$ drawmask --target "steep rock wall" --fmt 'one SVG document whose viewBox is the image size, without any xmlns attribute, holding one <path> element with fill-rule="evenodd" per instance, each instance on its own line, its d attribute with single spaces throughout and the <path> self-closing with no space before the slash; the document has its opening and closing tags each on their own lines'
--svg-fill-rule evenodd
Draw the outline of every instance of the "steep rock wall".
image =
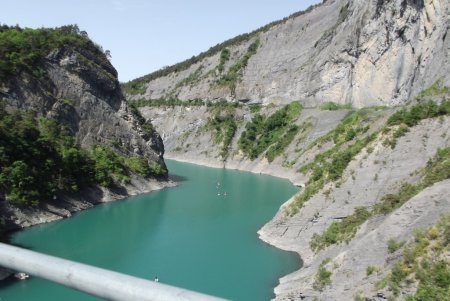
<svg viewBox="0 0 450 301">
<path fill-rule="evenodd" d="M 45 117 L 55 120 L 72 134 L 78 144 L 85 148 L 98 144 L 107 146 L 124 157 L 141 156 L 147 159 L 149 166 L 159 165 L 161 172 L 156 180 L 130 173 L 130 183 L 114 183 L 109 187 L 87 187 L 76 193 L 60 193 L 51 200 L 34 207 L 16 206 L 5 201 L 5 196 L 0 192 L 0 213 L 2 217 L 2 230 L 17 229 L 70 216 L 74 212 L 91 207 L 95 204 L 161 188 L 170 184 L 167 180 L 167 172 L 163 157 L 164 151 L 162 140 L 158 133 L 150 127 L 145 128 L 143 123 L 127 104 L 118 81 L 116 71 L 100 48 L 86 39 L 82 47 L 76 43 L 56 46 L 44 56 L 36 58 L 33 64 L 16 68 L 16 72 L 0 81 L 0 101 L 7 111 L 32 111 L 38 117 Z M 86 38 L 79 35 L 79 39 Z"/>
<path fill-rule="evenodd" d="M 78 143 L 85 147 L 95 144 L 106 144 L 125 155 L 143 155 L 151 162 L 155 162 L 164 166 L 163 158 L 164 148 L 158 133 L 154 131 L 150 134 L 144 132 L 126 102 L 117 79 L 117 72 L 106 58 L 86 49 L 63 48 L 54 49 L 44 60 L 45 68 L 49 78 L 39 79 L 25 72 L 21 72 L 7 83 L 3 85 L 0 96 L 10 110 L 31 110 L 42 116 L 53 118 L 66 127 L 74 134 Z"/>
<path fill-rule="evenodd" d="M 224 71 L 219 72 L 220 52 L 204 59 L 185 70 L 171 73 L 148 82 L 144 85 L 145 93 L 127 96 L 132 99 L 151 99 L 175 97 L 184 100 L 200 98 L 206 100 L 225 99 L 233 101 L 272 103 L 287 103 L 293 100 L 300 100 L 305 106 L 315 106 L 324 102 L 350 103 L 357 107 L 376 105 L 400 105 L 439 79 L 443 85 L 450 85 L 448 68 L 449 62 L 450 39 L 447 33 L 450 27 L 450 3 L 446 0 L 426 0 L 422 1 L 400 0 L 387 1 L 379 0 L 362 1 L 358 0 L 329 0 L 306 13 L 278 24 L 241 43 L 229 47 L 230 59 L 224 62 Z M 245 55 L 248 47 L 258 39 L 260 45 L 255 54 L 251 55 L 245 67 L 239 70 L 238 80 L 231 85 L 218 84 L 221 78 Z"/>
</svg>

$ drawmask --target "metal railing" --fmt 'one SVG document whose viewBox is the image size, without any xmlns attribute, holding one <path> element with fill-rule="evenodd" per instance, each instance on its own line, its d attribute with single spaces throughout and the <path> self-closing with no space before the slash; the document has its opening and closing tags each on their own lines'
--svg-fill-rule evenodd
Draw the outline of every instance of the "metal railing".
<svg viewBox="0 0 450 301">
<path fill-rule="evenodd" d="M 219 298 L 143 279 L 83 264 L 56 257 L 43 254 L 6 244 L 0 243 L 0 266 L 41 278 L 108 300 L 124 301 L 171 300 L 189 301 L 187 300 L 204 301 L 225 300 Z"/>
</svg>

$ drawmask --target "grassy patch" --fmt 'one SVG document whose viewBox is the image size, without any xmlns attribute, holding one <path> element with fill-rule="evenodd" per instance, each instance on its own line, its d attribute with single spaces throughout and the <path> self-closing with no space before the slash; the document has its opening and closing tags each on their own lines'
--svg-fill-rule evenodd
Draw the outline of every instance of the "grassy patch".
<svg viewBox="0 0 450 301">
<path fill-rule="evenodd" d="M 327 246 L 345 241 L 345 242 L 349 242 L 354 236 L 359 226 L 364 222 L 370 217 L 370 212 L 366 208 L 360 207 L 355 209 L 355 212 L 351 215 L 342 219 L 340 222 L 334 221 L 332 223 L 326 230 L 326 231 L 319 235 L 320 234 L 315 233 L 312 238 L 310 242 L 310 248 L 315 252 L 317 252 L 327 247 Z"/>
<path fill-rule="evenodd" d="M 225 48 L 221 50 L 219 65 L 217 67 L 218 70 L 221 74 L 224 70 L 224 66 L 226 62 L 230 59 L 230 50 L 227 48 Z"/>
<path fill-rule="evenodd" d="M 331 278 L 332 272 L 326 269 L 326 267 L 325 267 L 331 260 L 332 259 L 328 258 L 324 260 L 323 260 L 320 265 L 317 272 L 314 277 L 313 288 L 316 290 L 321 290 L 327 286 L 327 285 L 331 285 Z"/>
<path fill-rule="evenodd" d="M 373 209 L 373 214 L 387 214 L 398 208 L 411 198 L 424 189 L 440 181 L 450 178 L 450 148 L 446 148 L 442 149 L 439 149 L 435 157 L 428 161 L 427 166 L 419 172 L 422 176 L 421 182 L 415 184 L 404 183 L 396 194 L 388 194 L 381 198 L 381 202 L 375 205 Z"/>
<path fill-rule="evenodd" d="M 231 66 L 226 74 L 216 81 L 216 84 L 220 86 L 228 86 L 233 94 L 234 94 L 237 82 L 241 78 L 242 74 L 242 70 L 246 68 L 249 60 L 257 51 L 260 45 L 260 41 L 258 37 L 254 42 L 250 44 L 248 48 L 246 53 L 239 59 L 238 59 L 236 63 Z"/>
<path fill-rule="evenodd" d="M 371 120 L 372 112 L 380 108 L 365 108 L 352 113 L 343 120 L 331 131 L 325 135 L 317 139 L 306 148 L 307 151 L 315 147 L 320 147 L 325 143 L 331 142 L 335 145 L 333 147 L 316 155 L 313 161 L 300 167 L 298 171 L 305 174 L 310 173 L 311 175 L 305 189 L 301 193 L 296 196 L 295 201 L 291 203 L 287 210 L 287 214 L 292 215 L 298 212 L 305 202 L 315 194 L 328 182 L 338 180 L 350 161 L 365 147 L 378 136 L 378 132 L 370 135 L 362 136 L 367 132 L 370 127 L 365 124 Z M 346 145 L 345 149 L 342 145 Z"/>
<path fill-rule="evenodd" d="M 305 202 L 318 192 L 326 183 L 337 180 L 341 177 L 343 172 L 353 158 L 372 141 L 376 138 L 377 134 L 375 133 L 364 138 L 355 140 L 355 142 L 342 150 L 337 145 L 331 149 L 317 155 L 312 163 L 304 166 L 299 170 L 306 172 L 311 171 L 311 175 L 309 180 L 306 184 L 305 188 L 301 193 L 296 196 L 295 201 L 291 203 L 287 210 L 287 215 L 292 215 L 298 212 Z"/>
<path fill-rule="evenodd" d="M 348 142 L 352 140 L 358 135 L 367 131 L 368 127 L 363 126 L 368 109 L 362 109 L 352 113 L 343 120 L 331 131 L 325 135 L 317 139 L 308 146 L 305 150 L 309 150 L 316 146 L 320 147 L 323 143 L 332 142 L 338 146 L 342 145 L 343 143 Z"/>
<path fill-rule="evenodd" d="M 302 107 L 299 102 L 294 102 L 273 113 L 267 118 L 258 114 L 254 116 L 251 122 L 247 123 L 246 128 L 239 140 L 239 147 L 248 158 L 254 160 L 270 147 L 272 147 L 268 156 L 268 160 L 273 160 L 276 156 L 280 155 L 293 139 L 298 131 L 298 127 L 292 124 L 300 114 Z"/>
<path fill-rule="evenodd" d="M 291 125 L 287 130 L 275 144 L 270 147 L 269 148 L 266 154 L 266 158 L 267 158 L 269 162 L 271 162 L 278 156 L 282 154 L 284 150 L 288 147 L 295 137 L 299 130 L 299 126 L 295 125 Z"/>
<path fill-rule="evenodd" d="M 388 251 L 390 254 L 394 253 L 398 250 L 404 246 L 405 242 L 406 241 L 397 242 L 397 241 L 393 239 L 389 239 L 387 243 Z"/>
<path fill-rule="evenodd" d="M 369 276 L 373 274 L 374 273 L 378 272 L 380 269 L 379 267 L 371 265 L 369 265 L 366 269 L 366 275 Z"/>
<path fill-rule="evenodd" d="M 445 86 L 442 86 L 439 81 L 436 81 L 429 87 L 420 93 L 418 94 L 417 98 L 421 99 L 422 98 L 434 96 L 438 96 L 448 94 L 450 93 L 450 88 Z"/>
</svg>

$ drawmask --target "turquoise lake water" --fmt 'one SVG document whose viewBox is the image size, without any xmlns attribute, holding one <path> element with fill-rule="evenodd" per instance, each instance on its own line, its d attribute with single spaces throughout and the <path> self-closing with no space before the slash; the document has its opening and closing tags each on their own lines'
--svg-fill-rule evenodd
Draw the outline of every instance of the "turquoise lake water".
<svg viewBox="0 0 450 301">
<path fill-rule="evenodd" d="M 280 205 L 293 195 L 298 189 L 285 180 L 272 177 L 231 170 L 207 168 L 168 160 L 167 164 L 171 173 L 178 182 L 178 186 L 101 205 L 64 220 L 31 228 L 13 235 L 11 243 L 40 252 L 120 272 L 152 280 L 156 276 L 164 283 L 234 300 L 270 300 L 279 277 L 294 271 L 300 267 L 299 257 L 295 254 L 279 250 L 259 240 L 256 232 L 275 215 Z M 32 277 L 0 288 L 0 301 L 31 300 L 99 300 L 91 296 L 36 278 Z"/>
</svg>

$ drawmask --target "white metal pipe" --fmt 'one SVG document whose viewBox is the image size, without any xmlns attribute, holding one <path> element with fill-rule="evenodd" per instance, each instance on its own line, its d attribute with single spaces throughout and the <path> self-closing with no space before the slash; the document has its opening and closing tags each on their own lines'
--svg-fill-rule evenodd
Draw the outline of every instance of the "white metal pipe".
<svg viewBox="0 0 450 301">
<path fill-rule="evenodd" d="M 47 255 L 2 243 L 0 243 L 0 266 L 49 280 L 101 298 L 109 300 L 124 301 L 176 300 L 185 301 L 191 300 L 200 301 L 204 301 L 225 300 L 222 299 L 175 287 L 115 272 Z"/>
</svg>

